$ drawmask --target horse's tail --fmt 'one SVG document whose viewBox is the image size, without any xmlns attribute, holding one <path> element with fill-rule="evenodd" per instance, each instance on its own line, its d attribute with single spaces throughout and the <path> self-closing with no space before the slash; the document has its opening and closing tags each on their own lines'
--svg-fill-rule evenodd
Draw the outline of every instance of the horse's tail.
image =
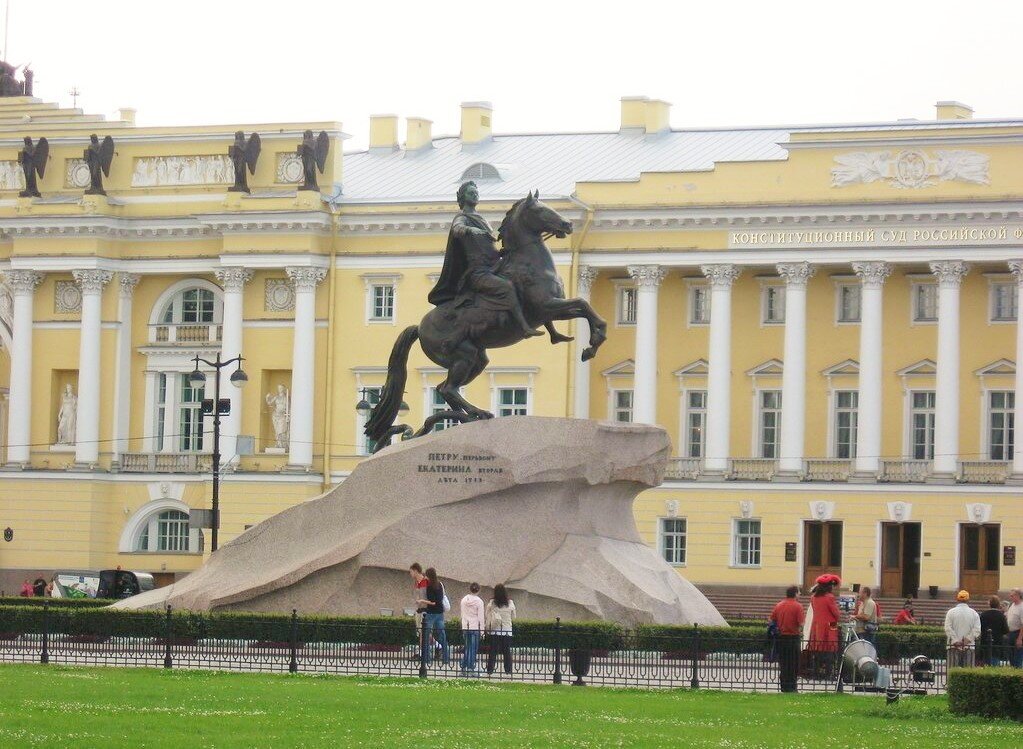
<svg viewBox="0 0 1023 749">
<path fill-rule="evenodd" d="M 367 421 L 364 432 L 375 443 L 384 436 L 393 424 L 397 416 L 403 398 L 407 375 L 407 361 L 410 350 L 419 337 L 419 326 L 413 325 L 402 331 L 395 342 L 389 359 L 387 377 L 378 402 Z"/>
</svg>

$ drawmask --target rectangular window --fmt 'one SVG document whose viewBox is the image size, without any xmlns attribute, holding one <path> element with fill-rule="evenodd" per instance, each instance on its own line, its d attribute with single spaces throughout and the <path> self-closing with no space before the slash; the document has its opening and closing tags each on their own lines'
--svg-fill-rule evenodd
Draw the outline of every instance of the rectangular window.
<svg viewBox="0 0 1023 749">
<path fill-rule="evenodd" d="M 710 320 L 710 289 L 706 284 L 694 285 L 689 286 L 689 320 L 691 325 L 702 325 L 709 324 Z"/>
<path fill-rule="evenodd" d="M 660 518 L 659 523 L 659 544 L 664 560 L 672 565 L 686 565 L 686 546 L 687 520 L 683 518 Z"/>
<path fill-rule="evenodd" d="M 734 557 L 733 562 L 734 566 L 759 566 L 761 562 L 761 520 L 734 520 Z"/>
<path fill-rule="evenodd" d="M 856 457 L 858 391 L 836 391 L 835 396 L 835 416 L 834 420 L 835 428 L 834 442 L 835 446 L 835 457 L 842 459 L 851 459 Z"/>
<path fill-rule="evenodd" d="M 706 391 L 687 391 L 686 396 L 685 441 L 685 457 L 700 458 L 704 455 L 706 416 L 706 405 L 707 395 Z"/>
<path fill-rule="evenodd" d="M 499 388 L 498 393 L 498 399 L 497 416 L 523 416 L 528 415 L 528 409 L 527 404 L 528 396 L 528 392 L 527 388 Z"/>
<path fill-rule="evenodd" d="M 179 374 L 180 396 L 178 414 L 178 448 L 180 452 L 200 452 L 203 448 L 203 420 L 201 412 L 201 403 L 204 397 L 204 387 L 194 388 L 189 384 L 188 374 Z"/>
<path fill-rule="evenodd" d="M 189 552 L 189 533 L 188 514 L 181 512 L 166 512 L 160 514 L 157 524 L 158 552 Z"/>
<path fill-rule="evenodd" d="M 938 292 L 938 287 L 936 283 L 916 283 L 913 287 L 913 322 L 932 322 L 937 320 Z"/>
<path fill-rule="evenodd" d="M 378 321 L 393 321 L 394 317 L 394 311 L 395 289 L 393 285 L 389 284 L 382 285 L 373 285 L 371 288 L 372 297 L 371 312 L 371 319 Z"/>
<path fill-rule="evenodd" d="M 781 285 L 768 285 L 763 287 L 762 292 L 762 320 L 764 324 L 780 324 L 785 322 L 785 286 Z"/>
<path fill-rule="evenodd" d="M 989 459 L 1000 461 L 1012 460 L 1014 451 L 1014 423 L 1015 393 L 1011 391 L 994 391 L 989 393 L 988 403 L 989 445 Z"/>
<path fill-rule="evenodd" d="M 914 391 L 910 393 L 911 401 L 911 447 L 913 459 L 922 460 L 932 460 L 934 456 L 934 427 L 936 398 L 934 391 Z"/>
<path fill-rule="evenodd" d="M 630 286 L 622 286 L 618 288 L 617 309 L 617 321 L 619 325 L 634 325 L 636 322 L 637 288 Z"/>
<path fill-rule="evenodd" d="M 435 387 L 430 389 L 431 395 L 431 409 L 430 416 L 451 409 Z M 450 419 L 444 419 L 434 424 L 433 431 L 440 431 L 454 426 L 457 422 Z"/>
<path fill-rule="evenodd" d="M 991 309 L 990 320 L 1000 322 L 1017 320 L 1018 311 L 1017 306 L 1017 283 L 993 283 L 990 287 Z"/>
<path fill-rule="evenodd" d="M 778 390 L 764 390 L 759 393 L 760 457 L 765 458 L 777 458 L 779 454 L 782 409 L 782 392 Z"/>
<path fill-rule="evenodd" d="M 837 287 L 838 303 L 838 322 L 843 323 L 853 323 L 860 322 L 861 316 L 861 286 L 858 284 L 841 284 Z"/>
<path fill-rule="evenodd" d="M 157 378 L 156 412 L 155 427 L 155 448 L 157 452 L 163 452 L 165 444 L 165 429 L 167 386 L 167 375 L 164 373 L 160 373 Z"/>
<path fill-rule="evenodd" d="M 182 292 L 182 323 L 212 323 L 214 316 L 214 293 L 207 289 L 193 288 Z"/>
<path fill-rule="evenodd" d="M 371 446 L 369 438 L 364 434 L 364 430 L 368 415 L 365 416 L 360 413 L 358 416 L 358 443 L 360 455 L 369 455 L 371 452 Z M 364 398 L 371 406 L 375 407 L 379 403 L 382 387 L 368 387 L 358 393 L 358 397 L 360 400 Z"/>
<path fill-rule="evenodd" d="M 619 422 L 630 423 L 633 421 L 633 390 L 617 390 L 612 393 L 613 411 L 612 420 Z"/>
</svg>

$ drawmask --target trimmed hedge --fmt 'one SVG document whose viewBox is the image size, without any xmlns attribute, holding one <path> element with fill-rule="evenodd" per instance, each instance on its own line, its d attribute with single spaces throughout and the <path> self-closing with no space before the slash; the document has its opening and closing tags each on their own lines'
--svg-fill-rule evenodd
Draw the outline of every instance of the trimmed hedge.
<svg viewBox="0 0 1023 749">
<path fill-rule="evenodd" d="M 994 668 L 952 669 L 948 677 L 947 690 L 950 710 L 954 715 L 976 715 L 988 718 L 1004 718 L 1023 722 L 1023 670 L 1007 668 Z"/>
<path fill-rule="evenodd" d="M 0 598 L 0 607 L 9 606 L 41 606 L 46 602 L 52 608 L 62 607 L 81 608 L 100 608 L 117 602 L 111 599 L 73 598 L 22 597 L 7 596 Z"/>
</svg>

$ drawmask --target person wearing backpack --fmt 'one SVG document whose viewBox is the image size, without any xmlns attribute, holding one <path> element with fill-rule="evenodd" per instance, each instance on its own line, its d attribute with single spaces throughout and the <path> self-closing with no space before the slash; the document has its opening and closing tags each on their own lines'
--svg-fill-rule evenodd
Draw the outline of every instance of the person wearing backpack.
<svg viewBox="0 0 1023 749">
<path fill-rule="evenodd" d="M 428 581 L 425 591 L 426 597 L 418 600 L 418 604 L 425 607 L 423 618 L 422 658 L 425 663 L 432 663 L 433 655 L 432 650 L 429 646 L 432 633 L 440 647 L 443 665 L 448 665 L 450 661 L 450 654 L 446 636 L 444 620 L 444 612 L 450 609 L 450 604 L 434 568 L 426 568 L 424 575 Z"/>
</svg>

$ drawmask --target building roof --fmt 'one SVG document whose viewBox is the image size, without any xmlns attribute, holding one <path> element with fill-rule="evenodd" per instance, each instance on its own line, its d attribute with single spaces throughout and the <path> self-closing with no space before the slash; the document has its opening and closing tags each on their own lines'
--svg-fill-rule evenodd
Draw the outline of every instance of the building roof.
<svg viewBox="0 0 1023 749">
<path fill-rule="evenodd" d="M 479 143 L 464 145 L 456 135 L 434 138 L 431 146 L 412 151 L 376 148 L 344 154 L 341 203 L 451 201 L 460 182 L 474 177 L 484 200 L 516 199 L 537 188 L 543 198 L 573 196 L 578 182 L 635 181 L 645 172 L 711 171 L 720 162 L 786 160 L 792 135 L 889 131 L 902 132 L 1020 126 L 1020 120 L 949 120 L 752 128 L 672 130 L 646 135 L 641 130 L 595 133 L 528 134 L 496 135 Z M 495 172 L 501 177 L 480 179 L 477 175 Z M 464 174 L 473 167 L 474 176 Z"/>
</svg>

